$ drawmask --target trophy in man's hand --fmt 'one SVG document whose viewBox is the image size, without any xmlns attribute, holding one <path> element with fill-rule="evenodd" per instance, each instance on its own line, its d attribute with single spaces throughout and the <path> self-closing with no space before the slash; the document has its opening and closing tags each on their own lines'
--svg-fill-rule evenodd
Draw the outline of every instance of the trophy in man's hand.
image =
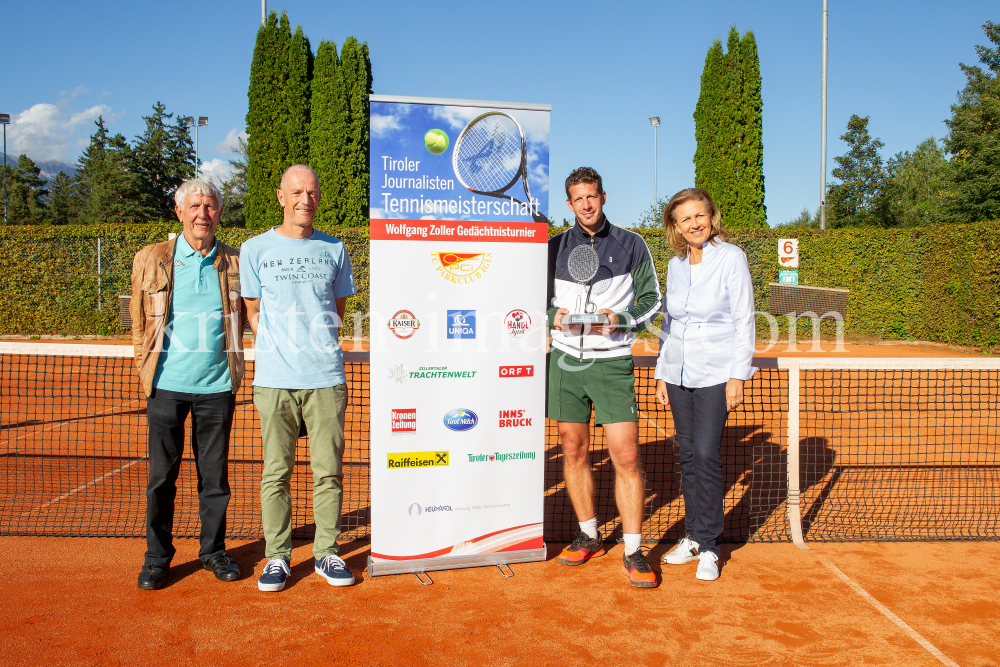
<svg viewBox="0 0 1000 667">
<path fill-rule="evenodd" d="M 568 270 L 572 278 L 582 287 L 587 286 L 585 299 L 581 293 L 577 298 L 575 313 L 568 314 L 563 317 L 563 322 L 573 325 L 587 324 L 592 325 L 607 325 L 609 321 L 607 314 L 597 313 L 597 306 L 590 301 L 591 296 L 596 296 L 606 291 L 610 287 L 612 275 L 609 269 L 600 265 L 599 257 L 595 250 L 589 245 L 579 245 L 571 252 L 568 261 Z"/>
</svg>

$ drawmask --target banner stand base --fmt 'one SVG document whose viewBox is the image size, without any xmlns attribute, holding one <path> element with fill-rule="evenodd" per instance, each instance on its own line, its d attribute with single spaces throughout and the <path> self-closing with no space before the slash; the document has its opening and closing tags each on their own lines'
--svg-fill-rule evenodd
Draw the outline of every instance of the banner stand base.
<svg viewBox="0 0 1000 667">
<path fill-rule="evenodd" d="M 542 548 L 516 551 L 498 552 L 483 554 L 473 554 L 401 561 L 380 561 L 376 562 L 369 556 L 367 569 L 371 577 L 398 574 L 426 572 L 430 571 L 474 567 L 507 565 L 520 563 L 544 561 L 548 555 L 544 542 Z"/>
</svg>

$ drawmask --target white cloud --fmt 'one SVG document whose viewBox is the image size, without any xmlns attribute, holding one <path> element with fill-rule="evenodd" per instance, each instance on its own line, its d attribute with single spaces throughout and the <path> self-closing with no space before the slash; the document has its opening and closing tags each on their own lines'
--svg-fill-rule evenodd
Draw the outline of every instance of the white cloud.
<svg viewBox="0 0 1000 667">
<path fill-rule="evenodd" d="M 230 154 L 235 149 L 238 144 L 238 139 L 242 138 L 245 141 L 249 138 L 245 130 L 241 131 L 236 128 L 232 128 L 224 139 L 212 149 L 213 152 Z"/>
<path fill-rule="evenodd" d="M 55 104 L 39 103 L 13 116 L 8 132 L 8 153 L 14 155 L 26 154 L 37 162 L 55 161 L 70 162 L 75 161 L 77 152 L 81 145 L 81 140 L 76 137 L 77 132 L 83 130 L 89 135 L 93 123 L 100 115 L 104 115 L 106 120 L 112 118 L 111 107 L 101 104 L 76 112 L 65 111 Z M 87 145 L 88 141 L 83 141 L 82 146 Z"/>
<path fill-rule="evenodd" d="M 200 173 L 201 177 L 212 182 L 216 185 L 221 187 L 221 185 L 230 175 L 232 171 L 232 167 L 227 160 L 216 158 L 209 160 L 203 160 L 200 169 Z"/>
<path fill-rule="evenodd" d="M 391 115 L 372 115 L 370 121 L 370 129 L 372 136 L 380 138 L 392 132 L 402 129 L 399 116 Z"/>
<path fill-rule="evenodd" d="M 522 110 L 500 109 L 514 118 L 520 125 L 524 131 L 526 140 L 532 150 L 537 146 L 549 146 L 549 116 L 548 112 Z M 471 107 L 443 106 L 431 107 L 431 116 L 448 124 L 453 131 L 460 132 L 473 118 L 490 109 Z"/>
</svg>

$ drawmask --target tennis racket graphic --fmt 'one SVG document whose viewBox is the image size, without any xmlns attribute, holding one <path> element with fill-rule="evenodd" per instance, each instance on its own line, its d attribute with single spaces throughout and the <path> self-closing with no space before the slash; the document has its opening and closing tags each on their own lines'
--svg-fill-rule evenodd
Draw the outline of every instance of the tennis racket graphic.
<svg viewBox="0 0 1000 667">
<path fill-rule="evenodd" d="M 531 196 L 527 176 L 527 152 L 525 136 L 522 128 L 512 116 L 500 111 L 491 111 L 482 114 L 470 121 L 458 137 L 453 152 L 453 167 L 457 178 L 467 189 L 476 194 L 506 199 L 529 207 L 534 222 L 548 222 L 547 218 L 531 208 Z M 528 203 L 523 202 L 505 193 L 519 180 L 521 180 Z"/>
</svg>

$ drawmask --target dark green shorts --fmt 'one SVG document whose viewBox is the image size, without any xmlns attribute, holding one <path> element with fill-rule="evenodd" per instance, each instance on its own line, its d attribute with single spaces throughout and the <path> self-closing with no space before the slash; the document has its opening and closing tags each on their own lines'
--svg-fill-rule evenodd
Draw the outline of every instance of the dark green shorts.
<svg viewBox="0 0 1000 667">
<path fill-rule="evenodd" d="M 639 421 L 634 387 L 635 381 L 633 361 L 631 355 L 606 359 L 586 359 L 582 361 L 553 348 L 548 357 L 547 417 L 552 420 L 576 423 L 588 423 L 593 405 L 596 425 Z"/>
</svg>

